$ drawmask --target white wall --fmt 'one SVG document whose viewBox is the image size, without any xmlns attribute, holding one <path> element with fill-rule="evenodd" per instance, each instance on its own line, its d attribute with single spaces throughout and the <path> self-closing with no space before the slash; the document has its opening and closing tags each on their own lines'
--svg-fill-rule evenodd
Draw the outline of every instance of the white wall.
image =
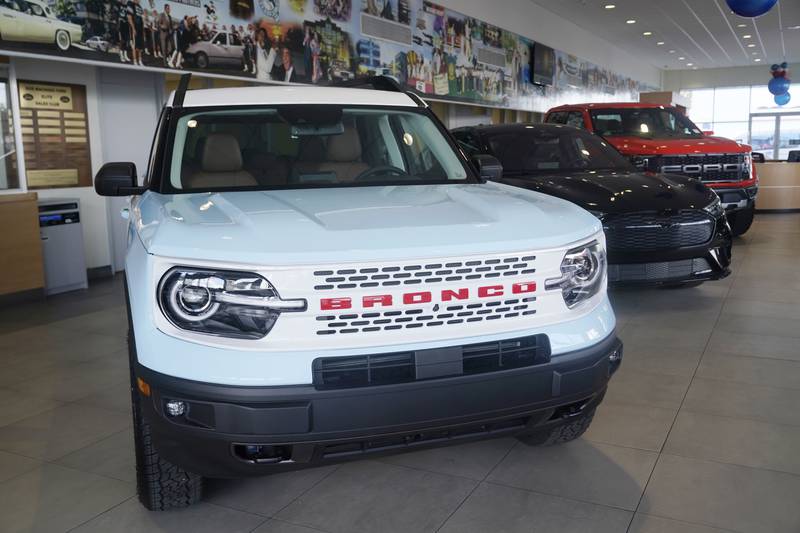
<svg viewBox="0 0 800 533">
<path fill-rule="evenodd" d="M 714 69 L 664 71 L 664 90 L 677 91 L 683 89 L 691 89 L 746 86 L 755 85 L 766 85 L 772 77 L 769 63 L 756 66 L 720 68 Z M 800 64 L 790 64 L 789 69 L 790 78 L 793 71 L 800 74 Z"/>
<path fill-rule="evenodd" d="M 85 85 L 87 93 L 87 114 L 91 152 L 91 167 L 93 177 L 105 161 L 107 151 L 104 147 L 105 143 L 135 144 L 142 143 L 149 147 L 152 137 L 152 130 L 145 139 L 132 138 L 124 124 L 103 128 L 101 117 L 101 100 L 104 91 L 113 91 L 115 85 L 126 81 L 142 88 L 139 97 L 153 103 L 154 110 L 161 106 L 160 93 L 156 90 L 159 82 L 163 87 L 163 79 L 160 74 L 129 71 L 38 59 L 12 58 L 17 79 L 68 83 Z M 78 198 L 81 203 L 85 253 L 87 268 L 107 267 L 112 264 L 112 251 L 107 206 L 108 200 L 97 195 L 92 187 L 75 187 L 36 191 L 41 198 L 64 197 Z"/>
<path fill-rule="evenodd" d="M 85 85 L 87 92 L 87 114 L 91 152 L 91 165 L 93 176 L 103 163 L 103 136 L 100 129 L 98 99 L 96 68 L 73 63 L 67 63 L 19 58 L 12 58 L 18 80 L 30 80 L 80 84 Z M 41 198 L 64 197 L 79 198 L 81 205 L 85 252 L 87 268 L 103 267 L 110 264 L 109 236 L 108 231 L 105 199 L 96 195 L 92 187 L 77 187 L 36 191 Z"/>
<path fill-rule="evenodd" d="M 582 58 L 637 80 L 657 87 L 661 86 L 661 70 L 638 58 L 634 54 L 590 33 L 571 22 L 534 3 L 530 0 L 439 0 L 438 2 L 446 7 L 524 36 L 551 47 Z M 580 8 L 576 1 L 576 9 Z"/>
</svg>

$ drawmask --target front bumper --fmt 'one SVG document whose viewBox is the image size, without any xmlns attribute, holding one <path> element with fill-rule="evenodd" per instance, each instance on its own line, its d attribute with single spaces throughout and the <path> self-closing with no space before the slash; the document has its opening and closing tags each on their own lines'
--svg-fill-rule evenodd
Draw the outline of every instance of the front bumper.
<svg viewBox="0 0 800 533">
<path fill-rule="evenodd" d="M 310 465 L 414 448 L 455 443 L 493 436 L 514 434 L 564 423 L 600 403 L 610 377 L 621 363 L 622 345 L 614 333 L 589 348 L 553 356 L 550 362 L 517 369 L 396 384 L 336 390 L 319 390 L 310 385 L 274 387 L 244 387 L 203 383 L 166 376 L 137 364 L 136 375 L 150 385 L 151 397 L 141 397 L 144 419 L 149 423 L 155 447 L 165 459 L 188 470 L 209 477 L 241 477 L 295 469 Z M 182 400 L 188 407 L 186 416 L 170 417 L 166 411 L 166 400 Z"/>
<path fill-rule="evenodd" d="M 664 250 L 643 252 L 634 250 L 615 251 L 611 249 L 608 254 L 608 275 L 609 283 L 617 285 L 634 284 L 670 284 L 723 279 L 731 273 L 730 267 L 732 254 L 732 236 L 730 227 L 725 217 L 721 216 L 717 221 L 713 236 L 708 242 L 701 245 Z"/>
<path fill-rule="evenodd" d="M 731 214 L 740 211 L 750 209 L 754 207 L 758 191 L 758 185 L 744 188 L 740 187 L 736 187 L 716 186 L 712 184 L 708 186 L 712 189 L 719 195 L 722 206 L 727 213 Z"/>
</svg>

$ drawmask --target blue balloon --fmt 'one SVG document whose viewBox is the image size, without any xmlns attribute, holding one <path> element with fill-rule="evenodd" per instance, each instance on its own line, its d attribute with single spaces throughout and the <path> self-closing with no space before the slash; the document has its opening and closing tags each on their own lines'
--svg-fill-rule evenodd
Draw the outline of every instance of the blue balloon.
<svg viewBox="0 0 800 533">
<path fill-rule="evenodd" d="M 775 103 L 779 106 L 783 106 L 789 103 L 791 99 L 791 95 L 787 91 L 787 93 L 779 95 L 776 95 L 774 98 Z"/>
<path fill-rule="evenodd" d="M 776 96 L 786 94 L 790 87 L 790 80 L 783 77 L 778 77 L 770 80 L 768 86 L 770 93 Z"/>
<path fill-rule="evenodd" d="M 744 17 L 757 17 L 766 13 L 775 6 L 778 0 L 727 0 L 727 3 L 731 10 L 738 15 Z"/>
</svg>

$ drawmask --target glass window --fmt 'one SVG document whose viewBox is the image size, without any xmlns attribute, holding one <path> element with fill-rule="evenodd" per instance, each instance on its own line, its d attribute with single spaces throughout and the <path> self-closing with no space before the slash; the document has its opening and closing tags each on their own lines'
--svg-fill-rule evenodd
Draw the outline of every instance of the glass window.
<svg viewBox="0 0 800 533">
<path fill-rule="evenodd" d="M 713 131 L 715 136 L 731 139 L 744 144 L 748 144 L 748 133 L 749 125 L 747 121 L 743 121 L 741 122 L 718 122 L 714 123 Z"/>
<path fill-rule="evenodd" d="M 696 90 L 681 91 L 681 94 L 689 100 L 688 117 L 694 122 L 699 125 L 712 123 L 714 119 L 714 103 L 715 89 L 700 89 Z"/>
<path fill-rule="evenodd" d="M 797 152 L 796 156 L 793 153 L 793 160 L 798 161 L 797 157 L 800 156 L 800 116 L 782 116 L 780 124 L 780 137 L 778 147 L 778 160 L 788 160 L 791 152 Z"/>
<path fill-rule="evenodd" d="M 0 78 L 0 139 L 2 152 L 0 156 L 0 190 L 15 189 L 20 188 L 17 166 L 15 134 L 12 112 L 9 83 L 7 79 Z"/>
<path fill-rule="evenodd" d="M 229 35 L 231 45 L 236 46 L 240 46 L 242 45 L 241 41 L 239 37 L 236 33 L 233 33 Z"/>
<path fill-rule="evenodd" d="M 567 117 L 566 125 L 575 127 L 585 129 L 585 125 L 582 112 L 570 112 Z"/>
<path fill-rule="evenodd" d="M 249 188 L 295 188 L 304 186 L 406 184 L 436 183 L 467 180 L 470 175 L 456 152 L 433 120 L 425 113 L 390 109 L 351 109 L 332 106 L 277 106 L 259 110 L 233 110 L 190 113 L 180 118 L 177 127 L 171 165 L 170 182 L 172 188 L 180 190 L 197 190 Z"/>
<path fill-rule="evenodd" d="M 567 119 L 567 112 L 553 112 L 548 115 L 546 122 L 556 124 L 565 124 Z"/>
<path fill-rule="evenodd" d="M 746 121 L 749 119 L 750 87 L 736 87 L 734 88 L 719 88 L 715 90 L 714 99 L 714 123 L 721 122 Z"/>
<path fill-rule="evenodd" d="M 213 44 L 220 45 L 226 45 L 227 43 L 227 39 L 225 34 L 221 33 L 220 32 L 213 40 Z"/>
<path fill-rule="evenodd" d="M 590 111 L 595 133 L 604 136 L 634 136 L 648 138 L 680 138 L 701 137 L 702 133 L 686 116 L 672 109 L 660 107 L 652 108 L 636 108 L 600 109 Z"/>
<path fill-rule="evenodd" d="M 41 6 L 37 4 L 33 3 L 27 3 L 28 7 L 28 8 L 33 15 L 44 17 L 46 15 L 45 14 Z"/>
<path fill-rule="evenodd" d="M 750 113 L 777 113 L 796 112 L 800 111 L 800 99 L 792 99 L 789 104 L 782 106 L 778 106 L 774 100 L 774 96 L 769 91 L 766 85 L 761 86 L 752 86 L 750 105 Z"/>
<path fill-rule="evenodd" d="M 774 159 L 775 138 L 776 126 L 776 118 L 773 116 L 764 116 L 766 117 L 753 116 L 751 123 L 751 134 L 750 141 L 753 151 L 763 153 L 766 159 Z"/>
<path fill-rule="evenodd" d="M 599 137 L 572 129 L 556 128 L 515 130 L 490 134 L 487 141 L 493 153 L 501 162 L 505 174 L 522 173 L 535 173 L 561 171 L 575 171 L 609 169 L 631 170 L 630 163 L 615 150 Z"/>
</svg>

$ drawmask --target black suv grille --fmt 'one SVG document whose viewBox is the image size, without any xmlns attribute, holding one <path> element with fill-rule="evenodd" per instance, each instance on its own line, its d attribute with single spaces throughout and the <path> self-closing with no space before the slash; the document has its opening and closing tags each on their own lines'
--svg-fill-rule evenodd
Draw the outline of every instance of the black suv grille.
<svg viewBox="0 0 800 533">
<path fill-rule="evenodd" d="M 646 166 L 648 170 L 665 173 L 680 174 L 710 182 L 721 181 L 739 181 L 749 179 L 750 175 L 750 170 L 745 162 L 745 154 L 703 154 L 701 155 L 676 155 L 647 157 Z"/>
<path fill-rule="evenodd" d="M 410 351 L 358 356 L 320 358 L 313 360 L 313 384 L 318 389 L 338 389 L 392 384 L 459 375 L 471 375 L 549 363 L 551 353 L 549 339 L 545 334 L 526 337 L 429 350 Z"/>
<path fill-rule="evenodd" d="M 712 238 L 715 227 L 715 220 L 702 211 L 690 210 L 668 215 L 643 212 L 613 216 L 603 221 L 607 239 L 607 246 L 610 251 L 653 251 L 700 245 L 708 242 Z"/>
</svg>

